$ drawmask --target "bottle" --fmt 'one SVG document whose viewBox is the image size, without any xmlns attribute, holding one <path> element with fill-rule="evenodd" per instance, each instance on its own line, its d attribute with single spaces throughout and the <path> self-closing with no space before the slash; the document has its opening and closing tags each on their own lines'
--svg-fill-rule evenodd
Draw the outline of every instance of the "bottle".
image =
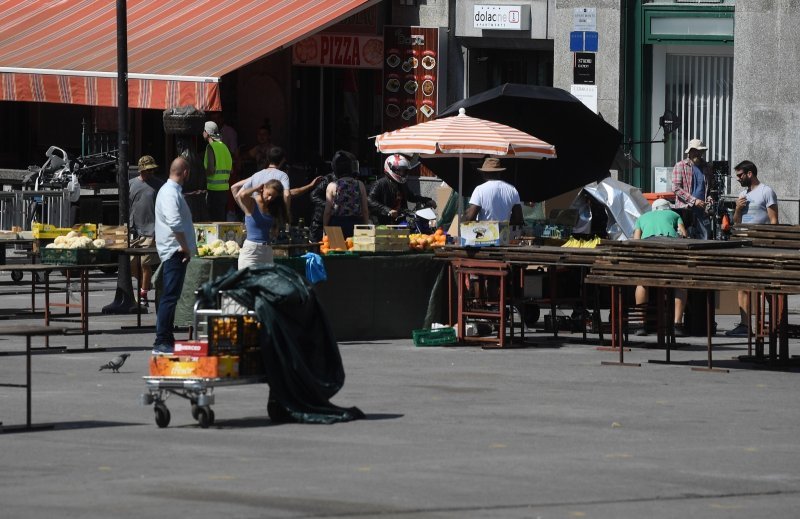
<svg viewBox="0 0 800 519">
<path fill-rule="evenodd" d="M 289 244 L 289 236 L 288 234 L 289 226 L 288 222 L 286 225 L 286 229 L 281 228 L 278 232 L 275 242 L 276 244 L 280 245 Z"/>
<path fill-rule="evenodd" d="M 310 230 L 306 227 L 304 219 L 302 217 L 298 219 L 298 243 L 307 244 L 310 240 Z"/>
</svg>

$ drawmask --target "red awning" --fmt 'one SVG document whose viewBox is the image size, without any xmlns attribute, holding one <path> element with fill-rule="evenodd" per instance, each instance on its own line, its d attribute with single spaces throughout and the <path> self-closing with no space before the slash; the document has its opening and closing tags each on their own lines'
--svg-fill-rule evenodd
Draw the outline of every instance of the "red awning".
<svg viewBox="0 0 800 519">
<path fill-rule="evenodd" d="M 370 0 L 127 0 L 129 107 L 160 109 L 189 105 L 205 110 L 220 110 L 219 77 L 316 32 L 377 1 Z M 0 4 L 0 100 L 47 102 L 108 106 L 117 105 L 116 20 L 116 0 L 2 0 Z"/>
</svg>

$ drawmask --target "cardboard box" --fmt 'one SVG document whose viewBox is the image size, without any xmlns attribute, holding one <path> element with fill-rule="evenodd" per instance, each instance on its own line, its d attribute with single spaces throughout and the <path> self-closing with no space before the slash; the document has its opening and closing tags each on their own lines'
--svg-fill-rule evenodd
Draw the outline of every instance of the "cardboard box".
<svg viewBox="0 0 800 519">
<path fill-rule="evenodd" d="M 149 362 L 149 372 L 151 376 L 191 378 L 239 378 L 239 356 L 184 357 L 152 355 Z"/>
<path fill-rule="evenodd" d="M 204 357 L 208 356 L 209 350 L 207 341 L 175 341 L 174 348 L 175 355 L 181 357 L 185 356 L 196 357 Z"/>
<path fill-rule="evenodd" d="M 212 222 L 210 223 L 195 223 L 194 225 L 196 240 L 198 246 L 208 244 L 218 239 L 224 242 L 229 241 L 236 241 L 240 247 L 245 239 L 245 231 L 244 224 L 239 222 Z"/>
<path fill-rule="evenodd" d="M 461 246 L 479 247 L 486 246 L 493 246 L 508 245 L 510 237 L 509 221 L 471 221 L 461 223 L 460 230 L 460 242 Z"/>
<path fill-rule="evenodd" d="M 581 187 L 575 189 L 548 199 L 543 202 L 544 206 L 544 216 L 549 217 L 555 210 L 557 215 L 559 209 L 560 210 L 569 209 L 576 198 L 580 193 L 583 188 Z"/>
</svg>

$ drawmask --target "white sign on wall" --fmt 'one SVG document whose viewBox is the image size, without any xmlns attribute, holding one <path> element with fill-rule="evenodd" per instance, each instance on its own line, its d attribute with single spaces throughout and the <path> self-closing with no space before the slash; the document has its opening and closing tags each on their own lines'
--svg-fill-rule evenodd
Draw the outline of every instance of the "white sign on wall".
<svg viewBox="0 0 800 519">
<path fill-rule="evenodd" d="M 573 15 L 573 31 L 597 31 L 597 17 L 596 8 L 575 8 Z"/>
<path fill-rule="evenodd" d="M 530 5 L 497 5 L 475 4 L 474 7 L 473 27 L 483 29 L 508 30 L 526 30 L 530 29 Z"/>
<path fill-rule="evenodd" d="M 665 192 L 672 191 L 672 176 L 673 167 L 654 167 L 653 192 Z"/>
<path fill-rule="evenodd" d="M 571 87 L 570 93 L 581 101 L 585 105 L 595 113 L 597 113 L 597 85 L 573 84 Z"/>
</svg>

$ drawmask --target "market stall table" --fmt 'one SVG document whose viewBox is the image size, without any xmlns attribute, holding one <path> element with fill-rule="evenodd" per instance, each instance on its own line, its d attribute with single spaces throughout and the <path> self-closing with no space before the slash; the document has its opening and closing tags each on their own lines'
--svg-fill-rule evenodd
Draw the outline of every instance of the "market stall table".
<svg viewBox="0 0 800 519">
<path fill-rule="evenodd" d="M 713 290 L 741 290 L 772 295 L 775 304 L 769 324 L 770 358 L 781 364 L 789 363 L 787 324 L 788 314 L 787 295 L 800 293 L 800 252 L 789 250 L 747 247 L 750 242 L 743 240 L 719 241 L 650 239 L 611 243 L 602 249 L 604 254 L 596 260 L 586 279 L 587 283 L 609 286 L 616 294 L 612 312 L 614 343 L 622 345 L 623 306 L 619 303 L 619 289 L 624 286 L 641 286 L 665 289 L 680 288 L 708 290 L 707 305 L 712 305 Z M 708 322 L 707 333 L 708 366 L 701 369 L 709 371 L 718 370 L 712 366 L 712 344 L 713 326 Z M 624 364 L 623 348 L 620 348 L 620 364 Z M 663 312 L 659 317 L 663 326 Z M 670 350 L 667 341 L 667 356 Z"/>
<path fill-rule="evenodd" d="M 508 292 L 507 303 L 512 304 L 520 297 L 514 293 L 520 293 L 525 269 L 529 267 L 545 267 L 550 283 L 550 293 L 548 298 L 538 298 L 539 302 L 549 304 L 554 337 L 558 337 L 558 325 L 556 317 L 557 306 L 561 303 L 579 303 L 584 310 L 588 307 L 586 293 L 582 281 L 577 298 L 562 297 L 559 292 L 557 271 L 577 269 L 582 279 L 585 271 L 601 253 L 597 248 L 571 248 L 567 247 L 526 245 L 518 246 L 466 247 L 448 246 L 437 249 L 435 258 L 448 261 L 453 271 L 457 271 L 463 262 L 468 261 L 470 268 L 491 269 L 499 262 L 506 264 L 511 272 L 507 277 L 513 284 Z M 460 332 L 459 340 L 464 340 L 464 331 L 463 312 L 458 311 L 464 301 L 458 301 L 456 321 Z M 594 305 L 595 320 L 598 324 L 598 330 L 602 342 L 602 328 L 599 324 L 598 302 L 596 298 Z M 451 320 L 454 313 L 452 295 L 449 304 Z M 585 323 L 583 329 L 583 338 L 586 339 Z"/>
<path fill-rule="evenodd" d="M 22 325 L 18 326 L 6 326 L 0 327 L 0 336 L 24 336 L 26 339 L 26 348 L 25 352 L 26 360 L 26 384 L 0 383 L 0 387 L 17 387 L 26 389 L 26 420 L 25 429 L 33 429 L 31 417 L 32 415 L 32 387 L 31 364 L 32 351 L 31 342 L 31 337 L 38 336 L 62 335 L 66 333 L 69 328 L 61 327 L 40 326 L 32 325 Z M 2 426 L 2 422 L 0 422 L 0 430 L 5 430 Z"/>
<path fill-rule="evenodd" d="M 447 316 L 437 314 L 431 318 L 429 312 L 438 310 L 442 305 L 431 300 L 438 298 L 446 302 L 446 282 L 442 290 L 443 264 L 433 260 L 432 254 L 421 253 L 343 254 L 322 256 L 328 280 L 314 285 L 315 292 L 332 325 L 337 340 L 367 340 L 411 337 L 412 330 L 424 327 L 430 319 L 443 321 Z M 204 283 L 236 267 L 237 259 L 230 257 L 195 257 L 189 262 L 180 299 L 176 307 L 175 326 L 188 327 L 192 325 L 195 291 Z M 288 265 L 299 272 L 305 274 L 305 259 L 301 257 L 275 258 L 276 263 Z"/>
<path fill-rule="evenodd" d="M 44 278 L 44 294 L 45 298 L 44 313 L 45 325 L 49 325 L 51 320 L 63 318 L 59 315 L 54 318 L 51 312 L 51 308 L 64 308 L 66 312 L 62 315 L 69 315 L 72 308 L 79 309 L 79 321 L 81 325 L 79 329 L 84 336 L 84 346 L 88 351 L 88 339 L 89 325 L 88 321 L 89 287 L 89 272 L 93 270 L 100 270 L 117 266 L 114 264 L 103 264 L 69 265 L 35 264 L 0 265 L 0 272 L 15 269 L 31 272 L 31 312 L 35 313 L 37 274 L 41 273 Z M 50 274 L 55 271 L 65 271 L 65 280 L 66 286 L 64 303 L 51 302 L 51 283 Z M 75 304 L 70 302 L 70 285 L 76 270 L 79 285 L 78 290 L 78 300 Z M 45 347 L 49 347 L 49 337 L 45 335 Z"/>
</svg>

